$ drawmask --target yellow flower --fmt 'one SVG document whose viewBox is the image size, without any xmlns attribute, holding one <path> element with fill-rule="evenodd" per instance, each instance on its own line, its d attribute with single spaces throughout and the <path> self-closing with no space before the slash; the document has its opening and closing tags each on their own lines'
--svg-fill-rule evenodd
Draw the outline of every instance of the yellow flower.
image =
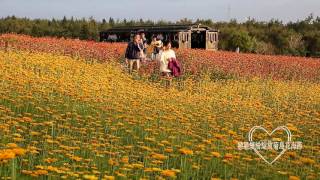
<svg viewBox="0 0 320 180">
<path fill-rule="evenodd" d="M 213 156 L 218 158 L 221 157 L 221 154 L 217 152 L 211 152 L 211 153 Z"/>
<path fill-rule="evenodd" d="M 198 165 L 192 165 L 192 168 L 198 170 L 200 169 L 200 166 Z"/>
<path fill-rule="evenodd" d="M 36 174 L 39 175 L 46 175 L 49 173 L 47 172 L 49 171 L 40 169 L 33 172 Z"/>
<path fill-rule="evenodd" d="M 136 163 L 132 164 L 133 168 L 137 168 L 140 169 L 144 167 L 144 165 L 142 164 L 141 164 Z"/>
<path fill-rule="evenodd" d="M 30 133 L 32 136 L 37 136 L 41 135 L 41 133 L 33 131 Z"/>
<path fill-rule="evenodd" d="M 287 175 L 288 173 L 289 172 L 279 171 L 277 172 L 282 175 Z"/>
<path fill-rule="evenodd" d="M 69 158 L 75 161 L 79 162 L 83 159 L 80 157 L 76 156 L 72 156 Z"/>
<path fill-rule="evenodd" d="M 162 170 L 159 168 L 152 168 L 152 171 L 156 172 L 160 172 Z"/>
<path fill-rule="evenodd" d="M 166 148 L 164 151 L 168 153 L 172 153 L 173 151 L 173 149 L 171 148 Z"/>
<path fill-rule="evenodd" d="M 109 176 L 105 175 L 104 178 L 104 180 L 115 180 L 115 177 L 113 176 Z"/>
<path fill-rule="evenodd" d="M 126 177 L 126 175 L 119 172 L 115 172 L 117 176 L 122 177 Z"/>
<path fill-rule="evenodd" d="M 97 177 L 93 175 L 84 175 L 83 178 L 89 180 L 98 180 L 98 177 Z"/>
<path fill-rule="evenodd" d="M 20 171 L 24 174 L 30 175 L 34 172 L 26 170 L 25 170 Z"/>
<path fill-rule="evenodd" d="M 44 160 L 46 163 L 52 163 L 58 161 L 58 159 L 54 158 L 48 158 Z"/>
<path fill-rule="evenodd" d="M 12 148 L 17 148 L 19 146 L 17 144 L 13 143 L 9 143 L 8 142 L 7 147 Z"/>
<path fill-rule="evenodd" d="M 301 162 L 308 165 L 315 164 L 315 161 L 313 159 L 301 157 L 300 160 Z"/>
</svg>

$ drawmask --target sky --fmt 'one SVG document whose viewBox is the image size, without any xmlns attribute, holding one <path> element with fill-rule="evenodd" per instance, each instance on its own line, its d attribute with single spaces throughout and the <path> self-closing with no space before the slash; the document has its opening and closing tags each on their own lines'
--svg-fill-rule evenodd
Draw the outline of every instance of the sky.
<svg viewBox="0 0 320 180">
<path fill-rule="evenodd" d="M 227 21 L 231 19 L 236 19 L 241 22 L 245 21 L 250 17 L 260 21 L 267 21 L 271 19 L 278 19 L 284 22 L 295 21 L 304 19 L 313 12 L 313 16 L 320 16 L 320 0 L 218 0 L 156 0 L 158 1 L 150 0 L 0 0 L 0 17 L 4 17 L 14 15 L 18 17 L 39 18 L 45 18 L 49 19 L 54 18 L 60 19 L 64 16 L 68 17 L 83 18 L 87 18 L 92 17 L 97 20 L 108 19 L 112 17 L 115 19 L 121 19 L 125 18 L 129 20 L 134 19 L 166 20 L 175 21 L 184 18 L 196 20 L 197 18 L 204 19 L 211 19 L 214 21 Z"/>
</svg>

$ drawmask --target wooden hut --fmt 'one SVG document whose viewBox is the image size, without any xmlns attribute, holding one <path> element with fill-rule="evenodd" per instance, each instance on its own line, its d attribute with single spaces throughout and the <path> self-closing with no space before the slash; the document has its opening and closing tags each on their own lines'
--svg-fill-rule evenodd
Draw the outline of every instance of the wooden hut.
<svg viewBox="0 0 320 180">
<path fill-rule="evenodd" d="M 180 48 L 195 48 L 211 50 L 218 50 L 218 45 L 219 39 L 218 35 L 219 31 L 211 28 L 207 26 L 199 24 L 191 24 L 187 25 L 172 25 L 150 26 L 132 26 L 116 27 L 100 32 L 100 42 L 129 42 L 132 38 L 134 34 L 141 33 L 145 33 L 147 39 L 151 43 L 152 37 L 156 36 L 160 39 L 164 41 L 164 40 L 168 40 L 172 41 L 173 47 Z"/>
</svg>

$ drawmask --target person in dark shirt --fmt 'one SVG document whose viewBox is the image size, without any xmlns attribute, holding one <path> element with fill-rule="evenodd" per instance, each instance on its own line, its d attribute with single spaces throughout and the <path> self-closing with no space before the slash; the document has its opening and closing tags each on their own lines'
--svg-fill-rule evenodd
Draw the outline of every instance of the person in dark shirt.
<svg viewBox="0 0 320 180">
<path fill-rule="evenodd" d="M 135 35 L 132 42 L 129 42 L 126 50 L 125 57 L 126 63 L 129 67 L 129 73 L 132 73 L 133 69 L 134 62 L 135 64 L 136 62 L 137 71 L 139 70 L 140 66 L 140 62 L 141 54 L 139 46 L 141 39 L 140 35 L 136 34 L 138 35 Z"/>
</svg>

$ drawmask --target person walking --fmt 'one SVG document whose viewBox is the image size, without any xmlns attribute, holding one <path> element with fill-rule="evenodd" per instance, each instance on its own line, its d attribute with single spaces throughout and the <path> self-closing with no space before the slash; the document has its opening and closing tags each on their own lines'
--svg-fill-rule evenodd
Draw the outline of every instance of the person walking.
<svg viewBox="0 0 320 180">
<path fill-rule="evenodd" d="M 136 34 L 133 39 L 133 41 L 129 42 L 126 50 L 125 57 L 126 64 L 128 65 L 129 69 L 129 73 L 132 73 L 134 64 L 135 62 L 137 69 L 136 67 L 137 71 L 140 69 L 140 65 L 141 51 L 139 45 L 141 39 L 140 35 Z"/>
<path fill-rule="evenodd" d="M 169 61 L 172 59 L 176 59 L 176 57 L 175 53 L 171 48 L 171 42 L 169 41 L 165 41 L 163 45 L 163 50 L 160 56 L 160 71 L 164 77 L 165 76 L 170 77 L 172 72 L 169 68 Z"/>
</svg>

